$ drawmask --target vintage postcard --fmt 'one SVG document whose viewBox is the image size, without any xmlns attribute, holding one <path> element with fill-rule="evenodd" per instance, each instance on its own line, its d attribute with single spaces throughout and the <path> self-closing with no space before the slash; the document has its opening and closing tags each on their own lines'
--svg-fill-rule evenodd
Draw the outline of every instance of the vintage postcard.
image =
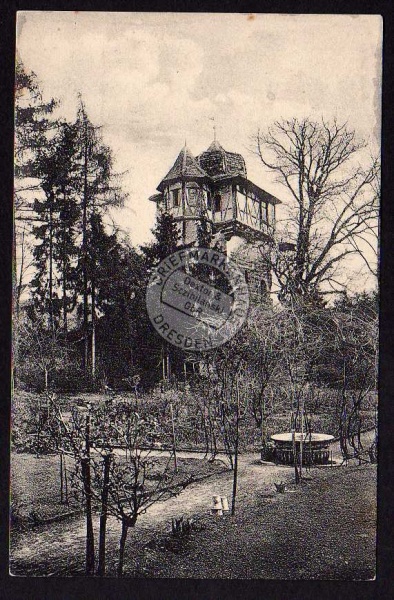
<svg viewBox="0 0 394 600">
<path fill-rule="evenodd" d="M 382 24 L 380 15 L 329 15 L 23 11 L 18 13 L 15 85 L 15 152 L 12 417 L 11 437 L 10 574 L 20 576 L 297 580 L 374 580 L 376 573 L 376 478 L 378 458 L 378 313 Z"/>
</svg>

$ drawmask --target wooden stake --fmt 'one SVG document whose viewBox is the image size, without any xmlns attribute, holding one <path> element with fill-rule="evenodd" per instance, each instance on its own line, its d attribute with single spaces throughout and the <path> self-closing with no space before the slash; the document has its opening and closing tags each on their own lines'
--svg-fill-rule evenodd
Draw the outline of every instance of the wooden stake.
<svg viewBox="0 0 394 600">
<path fill-rule="evenodd" d="M 59 456 L 60 460 L 60 498 L 62 505 L 63 503 L 63 454 L 61 451 Z"/>
<path fill-rule="evenodd" d="M 304 424 L 304 410 L 303 399 L 301 399 L 300 402 L 300 408 L 301 426 L 301 430 L 300 451 L 300 471 L 299 469 L 300 480 L 302 477 L 302 473 L 303 453 L 303 444 Z"/>
<path fill-rule="evenodd" d="M 69 505 L 68 486 L 67 476 L 66 461 L 66 455 L 64 455 L 63 458 L 64 475 L 65 489 L 65 502 L 67 506 Z"/>
<path fill-rule="evenodd" d="M 238 457 L 239 435 L 239 421 L 240 405 L 239 392 L 238 379 L 236 379 L 236 397 L 237 401 L 236 408 L 237 406 L 236 419 L 236 430 L 234 460 L 233 486 L 232 496 L 232 500 L 231 515 L 234 516 L 235 514 L 235 509 L 237 489 L 238 462 Z"/>
<path fill-rule="evenodd" d="M 173 445 L 174 459 L 174 465 L 175 471 L 177 474 L 178 470 L 177 459 L 176 445 L 175 428 L 173 410 L 172 402 L 170 402 L 170 410 L 171 414 L 172 430 Z"/>
<path fill-rule="evenodd" d="M 103 485 L 101 497 L 101 511 L 100 518 L 99 541 L 99 554 L 97 574 L 100 576 L 105 576 L 106 541 L 106 532 L 108 509 L 109 482 L 110 478 L 110 470 L 111 454 L 106 454 L 103 458 Z"/>
</svg>

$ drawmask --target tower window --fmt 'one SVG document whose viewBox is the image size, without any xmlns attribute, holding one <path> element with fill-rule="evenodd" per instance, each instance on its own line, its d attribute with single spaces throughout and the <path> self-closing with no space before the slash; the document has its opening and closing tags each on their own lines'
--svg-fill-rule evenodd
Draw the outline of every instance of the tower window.
<svg viewBox="0 0 394 600">
<path fill-rule="evenodd" d="M 212 209 L 212 202 L 211 193 L 209 190 L 207 193 L 207 208 L 210 212 Z"/>
<path fill-rule="evenodd" d="M 267 288 L 267 283 L 263 280 L 261 280 L 260 285 L 260 295 L 263 300 L 267 295 L 268 287 Z"/>
<path fill-rule="evenodd" d="M 179 207 L 180 203 L 180 190 L 178 189 L 176 189 L 172 191 L 173 206 L 175 207 Z"/>
<path fill-rule="evenodd" d="M 268 212 L 268 208 L 267 203 L 263 202 L 261 206 L 262 214 L 262 220 L 266 223 L 270 222 L 269 221 Z"/>
<path fill-rule="evenodd" d="M 196 188 L 189 188 L 188 191 L 188 203 L 190 207 L 195 207 L 197 206 L 198 196 L 198 189 Z"/>
<path fill-rule="evenodd" d="M 221 209 L 221 198 L 220 194 L 216 194 L 214 197 L 214 210 L 215 212 L 219 212 Z"/>
</svg>

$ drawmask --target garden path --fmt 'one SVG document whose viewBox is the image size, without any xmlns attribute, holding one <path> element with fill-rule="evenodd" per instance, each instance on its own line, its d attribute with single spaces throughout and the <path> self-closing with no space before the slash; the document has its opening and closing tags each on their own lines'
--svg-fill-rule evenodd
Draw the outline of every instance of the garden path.
<svg viewBox="0 0 394 600">
<path fill-rule="evenodd" d="M 83 515 L 72 519 L 56 522 L 17 534 L 12 542 L 11 570 L 12 574 L 37 575 L 63 575 L 80 571 L 84 563 L 85 535 L 85 521 Z M 130 532 L 127 546 L 131 549 L 133 535 L 147 534 L 146 539 L 149 540 L 149 534 L 159 528 L 164 531 L 170 529 L 171 519 L 182 515 L 186 518 L 198 513 L 208 513 L 212 505 L 212 495 L 227 496 L 231 505 L 232 471 L 226 471 L 189 486 L 176 497 L 157 503 L 148 509 L 147 513 L 140 516 L 134 529 Z M 282 480 L 291 480 L 292 470 L 287 467 L 261 464 L 256 454 L 243 454 L 239 460 L 238 491 L 237 501 L 242 502 L 267 489 L 274 490 L 273 483 Z M 118 544 L 120 525 L 114 517 L 109 517 L 107 526 L 108 536 L 107 546 Z M 94 524 L 96 540 L 98 535 L 98 517 Z"/>
</svg>

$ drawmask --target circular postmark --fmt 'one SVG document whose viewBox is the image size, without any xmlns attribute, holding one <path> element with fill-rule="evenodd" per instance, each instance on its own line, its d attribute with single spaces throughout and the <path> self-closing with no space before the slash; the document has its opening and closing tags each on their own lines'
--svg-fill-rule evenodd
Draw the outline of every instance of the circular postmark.
<svg viewBox="0 0 394 600">
<path fill-rule="evenodd" d="M 191 351 L 206 351 L 224 344 L 237 333 L 245 321 L 248 313 L 249 303 L 248 287 L 243 273 L 234 262 L 218 250 L 199 248 L 182 249 L 168 256 L 153 270 L 147 287 L 146 302 L 149 317 L 156 331 L 167 341 L 180 348 Z"/>
</svg>

